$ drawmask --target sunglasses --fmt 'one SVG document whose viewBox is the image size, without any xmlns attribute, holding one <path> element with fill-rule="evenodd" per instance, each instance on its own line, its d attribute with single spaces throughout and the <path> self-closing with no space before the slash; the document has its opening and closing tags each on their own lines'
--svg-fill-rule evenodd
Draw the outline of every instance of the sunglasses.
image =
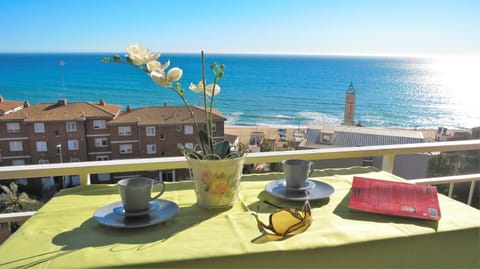
<svg viewBox="0 0 480 269">
<path fill-rule="evenodd" d="M 296 234 L 305 231 L 310 225 L 312 221 L 311 211 L 311 207 L 309 201 L 307 200 L 301 210 L 294 208 L 283 208 L 271 203 L 267 201 L 262 201 L 265 203 L 272 206 L 278 208 L 270 214 L 269 219 L 269 225 L 267 225 L 261 221 L 256 213 L 253 213 L 256 219 L 258 227 L 267 233 L 272 232 L 276 235 L 285 236 L 291 234 Z"/>
</svg>

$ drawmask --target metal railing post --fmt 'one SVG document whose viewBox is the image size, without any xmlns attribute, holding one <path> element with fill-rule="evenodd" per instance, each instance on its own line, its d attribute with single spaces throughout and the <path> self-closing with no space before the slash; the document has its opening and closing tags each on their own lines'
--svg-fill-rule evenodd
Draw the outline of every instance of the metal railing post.
<svg viewBox="0 0 480 269">
<path fill-rule="evenodd" d="M 383 157 L 382 166 L 382 170 L 392 173 L 393 173 L 394 163 L 395 159 L 395 155 L 389 154 L 391 155 L 384 155 Z"/>
<path fill-rule="evenodd" d="M 82 173 L 80 176 L 80 185 L 90 185 L 91 183 L 90 178 L 90 174 L 88 173 Z"/>
</svg>

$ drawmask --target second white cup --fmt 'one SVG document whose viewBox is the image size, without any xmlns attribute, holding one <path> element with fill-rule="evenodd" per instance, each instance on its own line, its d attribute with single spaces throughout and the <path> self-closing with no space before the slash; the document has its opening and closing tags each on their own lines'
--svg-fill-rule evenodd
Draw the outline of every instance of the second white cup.
<svg viewBox="0 0 480 269">
<path fill-rule="evenodd" d="M 306 160 L 294 159 L 283 160 L 282 163 L 286 183 L 286 187 L 290 189 L 300 189 L 306 187 L 306 181 L 310 175 L 313 171 L 311 168 L 312 162 Z"/>
</svg>

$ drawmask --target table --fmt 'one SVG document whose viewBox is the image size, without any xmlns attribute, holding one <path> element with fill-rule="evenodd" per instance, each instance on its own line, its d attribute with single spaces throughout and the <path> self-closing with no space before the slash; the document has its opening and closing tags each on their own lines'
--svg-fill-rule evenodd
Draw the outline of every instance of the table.
<svg viewBox="0 0 480 269">
<path fill-rule="evenodd" d="M 313 179 L 323 181 L 335 187 L 335 192 L 328 200 L 312 202 L 313 223 L 307 231 L 278 241 L 260 234 L 251 211 L 259 212 L 262 219 L 268 221 L 268 213 L 274 209 L 260 201 L 265 199 L 284 206 L 302 206 L 294 203 L 276 200 L 263 190 L 268 182 L 283 177 L 280 173 L 245 175 L 242 179 L 239 201 L 233 208 L 226 210 L 207 210 L 195 206 L 195 196 L 191 182 L 176 182 L 167 184 L 167 190 L 161 198 L 175 201 L 180 207 L 178 215 L 165 223 L 149 227 L 136 229 L 118 229 L 101 226 L 91 218 L 97 209 L 120 199 L 115 185 L 94 185 L 82 186 L 62 191 L 46 204 L 0 247 L 0 268 L 26 267 L 31 268 L 90 268 L 94 267 L 231 268 L 402 268 L 480 268 L 480 211 L 439 194 L 442 219 L 436 222 L 352 211 L 348 209 L 349 193 L 353 175 L 390 180 L 402 180 L 394 175 L 371 168 L 354 167 L 347 169 L 331 169 L 316 171 Z"/>
</svg>

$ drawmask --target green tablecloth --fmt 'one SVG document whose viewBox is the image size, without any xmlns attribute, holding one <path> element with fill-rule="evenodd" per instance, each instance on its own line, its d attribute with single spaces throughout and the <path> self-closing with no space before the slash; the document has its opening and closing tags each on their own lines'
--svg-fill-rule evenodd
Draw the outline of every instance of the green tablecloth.
<svg viewBox="0 0 480 269">
<path fill-rule="evenodd" d="M 386 172 L 357 167 L 349 169 L 336 169 L 316 171 L 314 177 L 335 187 L 335 192 L 329 200 L 312 203 L 313 224 L 306 232 L 280 240 L 261 236 L 251 212 L 256 210 L 265 221 L 272 208 L 259 201 L 265 199 L 284 206 L 299 206 L 303 205 L 276 200 L 263 190 L 268 182 L 283 177 L 278 173 L 243 176 L 239 201 L 233 208 L 226 210 L 208 210 L 197 207 L 191 182 L 167 183 L 167 190 L 161 198 L 176 202 L 180 208 L 178 215 L 165 223 L 145 228 L 133 229 L 116 229 L 102 226 L 91 218 L 97 209 L 120 200 L 116 185 L 96 185 L 82 186 L 62 191 L 43 207 L 0 247 L 0 268 L 28 267 L 43 268 L 138 267 L 169 268 L 173 267 L 214 268 L 308 268 L 480 268 L 480 211 L 441 195 L 439 200 L 443 218 L 437 222 L 350 211 L 348 205 L 351 182 L 355 174 L 379 179 L 402 180 Z"/>
</svg>

